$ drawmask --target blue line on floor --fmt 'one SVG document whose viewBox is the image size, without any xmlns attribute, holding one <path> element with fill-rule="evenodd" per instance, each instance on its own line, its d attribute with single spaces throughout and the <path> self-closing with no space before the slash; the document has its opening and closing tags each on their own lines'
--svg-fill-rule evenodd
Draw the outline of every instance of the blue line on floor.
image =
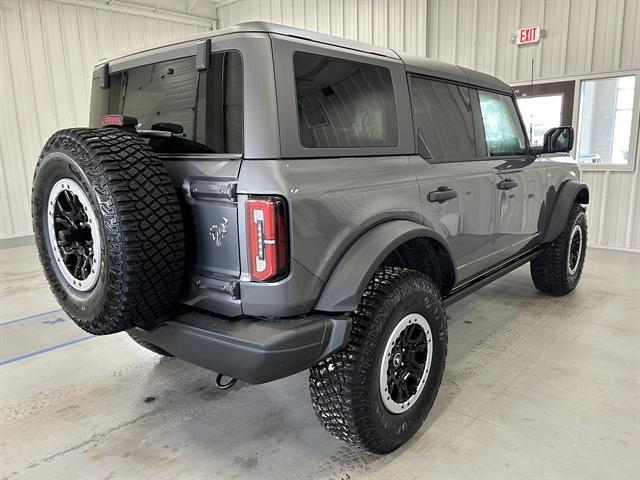
<svg viewBox="0 0 640 480">
<path fill-rule="evenodd" d="M 0 327 L 31 319 L 35 318 L 56 312 L 62 311 L 61 307 L 56 309 L 52 310 L 38 313 L 15 319 L 2 322 L 0 322 Z"/>
<path fill-rule="evenodd" d="M 21 355 L 4 360 L 0 361 L 0 366 L 2 366 L 13 363 L 32 357 L 71 345 L 87 340 L 94 338 L 96 337 L 92 335 L 86 336 L 53 345 L 43 349 Z"/>
</svg>

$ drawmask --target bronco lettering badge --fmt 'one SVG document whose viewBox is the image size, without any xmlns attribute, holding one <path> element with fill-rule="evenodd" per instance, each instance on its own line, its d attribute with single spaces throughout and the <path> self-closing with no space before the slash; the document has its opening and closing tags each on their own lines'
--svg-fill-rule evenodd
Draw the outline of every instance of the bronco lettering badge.
<svg viewBox="0 0 640 480">
<path fill-rule="evenodd" d="M 212 239 L 217 247 L 220 247 L 228 231 L 228 218 L 222 217 L 221 223 L 217 224 L 211 225 L 209 229 L 209 235 Z"/>
</svg>

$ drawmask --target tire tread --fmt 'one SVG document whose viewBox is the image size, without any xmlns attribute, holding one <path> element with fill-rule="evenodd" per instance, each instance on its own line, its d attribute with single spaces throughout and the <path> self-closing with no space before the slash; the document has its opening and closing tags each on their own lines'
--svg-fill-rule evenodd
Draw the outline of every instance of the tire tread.
<svg viewBox="0 0 640 480">
<path fill-rule="evenodd" d="M 70 316 L 82 328 L 94 334 L 109 334 L 135 327 L 150 328 L 175 300 L 179 291 L 183 276 L 185 243 L 182 216 L 177 195 L 166 170 L 151 148 L 140 137 L 114 128 L 75 128 L 58 131 L 46 142 L 36 168 L 34 183 L 43 161 L 48 153 L 58 150 L 69 152 L 87 178 L 98 200 L 105 231 L 109 266 L 106 299 L 98 316 L 89 320 L 81 319 L 65 308 Z M 47 250 L 40 237 L 39 247 L 41 261 L 53 291 L 64 308 L 65 291 L 58 283 Z M 46 228 L 35 213 L 39 207 L 34 199 L 34 232 Z"/>
<path fill-rule="evenodd" d="M 575 202 L 571 207 L 565 227 L 559 237 L 553 241 L 544 245 L 541 253 L 530 262 L 531 277 L 536 288 L 542 292 L 554 295 L 566 295 L 576 287 L 581 275 L 586 254 L 587 226 L 584 207 Z M 584 241 L 582 257 L 578 269 L 572 278 L 569 274 L 566 265 L 570 237 L 573 227 L 577 221 L 580 221 Z"/>
<path fill-rule="evenodd" d="M 373 453 L 387 453 L 399 447 L 402 442 L 392 436 L 382 437 L 372 427 L 371 411 L 368 407 L 368 381 L 362 373 L 370 368 L 375 359 L 376 342 L 394 305 L 413 287 L 420 286 L 430 289 L 432 298 L 438 299 L 437 309 L 444 317 L 444 309 L 439 290 L 429 278 L 418 272 L 397 267 L 382 267 L 375 272 L 362 297 L 361 303 L 352 315 L 353 322 L 349 340 L 346 346 L 311 368 L 309 381 L 312 405 L 317 418 L 327 431 L 337 438 L 350 444 L 364 448 Z M 437 386 L 441 383 L 443 363 L 437 381 Z M 446 357 L 446 321 L 444 328 Z M 432 407 L 429 403 L 426 412 Z"/>
</svg>

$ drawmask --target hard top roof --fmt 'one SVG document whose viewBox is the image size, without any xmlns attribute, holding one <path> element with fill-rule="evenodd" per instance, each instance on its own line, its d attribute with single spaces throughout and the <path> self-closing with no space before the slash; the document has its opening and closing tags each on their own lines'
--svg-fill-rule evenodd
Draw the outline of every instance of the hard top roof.
<svg viewBox="0 0 640 480">
<path fill-rule="evenodd" d="M 267 33 L 298 38 L 403 61 L 408 72 L 440 78 L 508 93 L 513 92 L 509 86 L 495 77 L 470 69 L 420 56 L 408 54 L 391 49 L 317 32 L 310 31 L 283 25 L 260 21 L 252 21 L 238 24 L 232 27 L 211 31 L 140 49 L 99 62 L 100 64 L 122 59 L 134 55 L 184 43 L 195 42 L 199 40 L 240 33 Z"/>
</svg>

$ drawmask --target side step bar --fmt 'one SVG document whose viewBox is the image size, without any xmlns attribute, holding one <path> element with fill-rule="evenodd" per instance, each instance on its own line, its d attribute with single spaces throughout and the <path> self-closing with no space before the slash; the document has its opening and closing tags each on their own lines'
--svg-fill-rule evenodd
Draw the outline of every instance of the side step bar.
<svg viewBox="0 0 640 480">
<path fill-rule="evenodd" d="M 461 299 L 485 286 L 497 279 L 507 274 L 532 260 L 540 253 L 540 249 L 536 249 L 526 253 L 508 262 L 481 274 L 454 288 L 444 300 L 444 304 L 448 307 Z"/>
</svg>

